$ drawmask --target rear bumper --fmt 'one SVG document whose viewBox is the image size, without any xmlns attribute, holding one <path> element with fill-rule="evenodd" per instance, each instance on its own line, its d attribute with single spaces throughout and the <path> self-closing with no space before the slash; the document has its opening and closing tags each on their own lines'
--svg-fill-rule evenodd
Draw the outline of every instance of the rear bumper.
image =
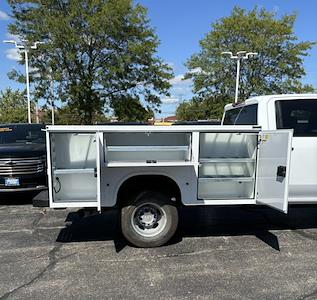
<svg viewBox="0 0 317 300">
<path fill-rule="evenodd" d="M 0 188 L 0 193 L 11 193 L 18 192 L 39 191 L 46 190 L 47 188 L 47 186 L 41 185 L 33 187 L 28 187 L 6 188 Z"/>
</svg>

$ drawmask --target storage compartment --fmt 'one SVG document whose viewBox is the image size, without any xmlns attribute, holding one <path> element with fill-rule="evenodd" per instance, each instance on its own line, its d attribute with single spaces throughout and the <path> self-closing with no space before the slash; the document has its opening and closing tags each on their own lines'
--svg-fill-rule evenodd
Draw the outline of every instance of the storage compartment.
<svg viewBox="0 0 317 300">
<path fill-rule="evenodd" d="M 258 134 L 254 133 L 200 133 L 200 160 L 198 186 L 198 198 L 203 199 L 229 199 L 254 198 L 255 176 Z"/>
<path fill-rule="evenodd" d="M 54 202 L 77 201 L 83 201 L 87 202 L 92 201 L 92 202 L 96 201 L 97 197 L 97 178 L 94 177 L 93 172 L 89 173 L 72 173 L 60 174 L 53 177 L 54 197 Z"/>
<path fill-rule="evenodd" d="M 191 138 L 191 134 L 187 133 L 183 133 L 171 132 L 167 133 L 157 132 L 143 132 L 141 133 L 132 132 L 128 133 L 105 133 L 104 135 L 105 153 L 106 161 L 111 162 L 166 162 L 173 161 L 178 162 L 183 161 L 189 161 L 191 157 L 190 148 Z"/>
<path fill-rule="evenodd" d="M 53 202 L 69 202 L 74 201 L 93 202 L 97 201 L 97 178 L 95 177 L 96 163 L 96 145 L 95 134 L 89 133 L 51 133 L 50 136 L 51 158 L 52 172 L 53 194 Z"/>
<path fill-rule="evenodd" d="M 200 158 L 255 158 L 256 149 L 257 143 L 257 133 L 200 133 Z"/>
<path fill-rule="evenodd" d="M 255 160 L 250 160 L 245 162 L 241 161 L 233 161 L 236 159 L 232 159 L 227 162 L 225 160 L 221 161 L 205 161 L 201 160 L 201 163 L 199 171 L 199 176 L 202 177 L 216 177 L 214 178 L 221 177 L 253 177 L 255 168 L 254 169 Z"/>
<path fill-rule="evenodd" d="M 51 133 L 52 161 L 52 165 L 54 169 L 75 169 L 96 168 L 96 156 L 95 135 L 88 133 Z"/>
<path fill-rule="evenodd" d="M 246 199 L 254 197 L 254 181 L 252 180 L 241 178 L 230 179 L 226 178 L 211 179 L 209 178 L 199 178 L 198 198 L 201 199 Z"/>
</svg>

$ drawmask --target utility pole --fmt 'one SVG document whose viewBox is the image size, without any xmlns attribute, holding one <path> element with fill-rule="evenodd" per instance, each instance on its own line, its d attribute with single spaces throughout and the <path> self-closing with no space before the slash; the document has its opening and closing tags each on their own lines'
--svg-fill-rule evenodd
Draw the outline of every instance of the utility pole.
<svg viewBox="0 0 317 300">
<path fill-rule="evenodd" d="M 38 41 L 34 42 L 32 46 L 27 46 L 26 44 L 22 45 L 23 44 L 18 45 L 17 41 L 11 40 L 5 40 L 2 42 L 6 43 L 15 44 L 15 47 L 20 50 L 23 50 L 25 58 L 25 62 L 26 80 L 27 102 L 28 116 L 28 123 L 32 123 L 31 116 L 31 111 L 30 92 L 29 74 L 28 57 L 28 53 L 30 49 L 37 49 L 37 45 L 39 44 L 43 44 L 43 42 Z M 37 102 L 36 104 L 36 122 L 39 123 Z M 22 41 L 27 43 L 27 40 Z"/>
<path fill-rule="evenodd" d="M 239 102 L 238 101 L 239 86 L 240 74 L 241 60 L 245 60 L 258 55 L 259 54 L 255 52 L 239 51 L 234 56 L 232 52 L 225 51 L 227 52 L 225 52 L 220 53 L 223 55 L 230 55 L 231 60 L 232 59 L 235 59 L 236 61 L 237 66 L 236 67 L 236 76 L 235 95 L 235 103 Z"/>
</svg>

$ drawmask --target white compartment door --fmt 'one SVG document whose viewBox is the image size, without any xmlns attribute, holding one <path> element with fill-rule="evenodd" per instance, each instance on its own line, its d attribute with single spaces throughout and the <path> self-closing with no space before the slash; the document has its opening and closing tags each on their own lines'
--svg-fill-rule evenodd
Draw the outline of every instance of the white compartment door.
<svg viewBox="0 0 317 300">
<path fill-rule="evenodd" d="M 277 130 L 273 131 L 261 131 L 259 134 L 259 147 L 256 178 L 256 200 L 257 204 L 263 204 L 281 211 L 287 214 L 288 206 L 288 186 L 289 178 L 290 160 L 292 136 L 292 130 Z"/>
<path fill-rule="evenodd" d="M 50 207 L 56 208 L 69 207 L 96 207 L 99 211 L 101 207 L 100 190 L 100 174 L 102 162 L 102 150 L 100 152 L 102 140 L 100 137 L 100 133 L 88 132 L 57 131 L 51 132 L 47 135 L 48 155 L 48 173 L 49 181 Z"/>
<path fill-rule="evenodd" d="M 96 171 L 95 175 L 97 178 L 97 209 L 100 213 L 101 211 L 101 168 L 103 161 L 103 133 L 99 132 L 97 132 L 95 138 L 96 136 Z"/>
</svg>

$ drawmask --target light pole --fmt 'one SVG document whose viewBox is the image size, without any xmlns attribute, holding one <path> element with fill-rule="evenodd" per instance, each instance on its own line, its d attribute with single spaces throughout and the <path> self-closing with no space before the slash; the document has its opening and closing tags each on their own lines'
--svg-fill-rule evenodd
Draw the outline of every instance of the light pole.
<svg viewBox="0 0 317 300">
<path fill-rule="evenodd" d="M 28 113 L 28 123 L 32 123 L 31 116 L 31 112 L 30 93 L 29 75 L 28 58 L 28 53 L 30 49 L 37 49 L 37 45 L 39 44 L 43 44 L 43 42 L 38 41 L 34 42 L 32 46 L 20 45 L 14 40 L 5 40 L 2 42 L 7 43 L 14 44 L 17 49 L 22 50 L 24 51 L 25 59 L 26 80 L 27 99 Z M 37 103 L 36 106 L 36 114 L 37 124 L 38 122 L 38 118 L 37 107 Z M 23 42 L 27 42 L 25 39 Z"/>
<path fill-rule="evenodd" d="M 229 53 L 228 51 L 220 53 L 223 55 L 230 55 L 231 60 L 232 59 L 235 59 L 237 62 L 236 73 L 236 77 L 235 96 L 235 103 L 239 102 L 238 101 L 239 83 L 240 74 L 240 70 L 241 60 L 245 60 L 249 58 L 249 57 L 253 57 L 259 54 L 255 52 L 239 51 L 234 56 L 232 52 L 230 52 Z"/>
<path fill-rule="evenodd" d="M 51 102 L 51 108 L 52 112 L 51 110 L 52 125 L 56 124 L 55 123 L 55 113 L 54 108 L 55 110 L 54 97 L 54 84 L 52 72 L 51 73 L 50 82 L 50 86 Z"/>
</svg>

